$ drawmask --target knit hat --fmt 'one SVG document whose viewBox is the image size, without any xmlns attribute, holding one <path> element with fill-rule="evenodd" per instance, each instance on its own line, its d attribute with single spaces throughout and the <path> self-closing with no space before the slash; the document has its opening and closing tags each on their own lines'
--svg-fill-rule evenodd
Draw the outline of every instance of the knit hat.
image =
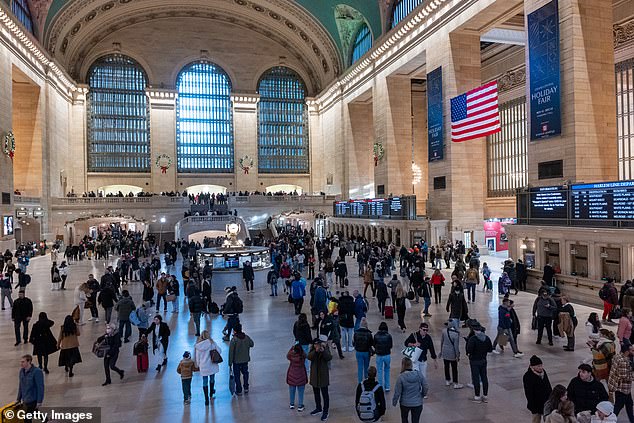
<svg viewBox="0 0 634 423">
<path fill-rule="evenodd" d="M 596 407 L 597 410 L 602 412 L 603 414 L 607 416 L 611 415 L 614 411 L 614 407 L 612 403 L 608 401 L 601 401 Z"/>
<path fill-rule="evenodd" d="M 621 352 L 623 353 L 629 351 L 629 350 L 632 345 L 632 344 L 628 338 L 623 338 L 623 342 L 621 344 Z"/>
<path fill-rule="evenodd" d="M 227 294 L 228 293 L 232 291 L 231 287 L 225 287 L 224 290 Z"/>
<path fill-rule="evenodd" d="M 189 351 L 185 351 L 183 354 L 183 358 L 190 358 L 190 356 L 191 356 Z"/>
<path fill-rule="evenodd" d="M 543 364 L 542 360 L 538 357 L 539 356 L 534 355 L 530 358 L 530 366 L 535 366 Z"/>
</svg>

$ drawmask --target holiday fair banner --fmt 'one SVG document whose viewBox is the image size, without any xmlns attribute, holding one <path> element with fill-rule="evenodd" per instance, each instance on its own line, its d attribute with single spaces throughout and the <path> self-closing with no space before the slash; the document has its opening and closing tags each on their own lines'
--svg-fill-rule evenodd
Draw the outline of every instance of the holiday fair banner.
<svg viewBox="0 0 634 423">
<path fill-rule="evenodd" d="M 427 91 L 428 131 L 428 162 L 431 162 L 443 159 L 443 106 L 442 83 L 442 66 L 427 74 Z"/>
<path fill-rule="evenodd" d="M 544 139 L 554 136 L 561 135 L 561 95 L 560 72 L 560 52 L 559 29 L 558 1 L 554 0 L 528 15 L 528 44 L 529 66 L 530 130 L 530 140 Z"/>
</svg>

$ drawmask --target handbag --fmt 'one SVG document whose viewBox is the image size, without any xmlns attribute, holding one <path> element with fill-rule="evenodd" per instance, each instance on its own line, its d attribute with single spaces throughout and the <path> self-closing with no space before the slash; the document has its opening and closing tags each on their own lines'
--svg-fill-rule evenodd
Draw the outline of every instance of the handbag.
<svg viewBox="0 0 634 423">
<path fill-rule="evenodd" d="M 402 351 L 403 356 L 408 358 L 413 362 L 417 362 L 421 355 L 423 351 L 423 350 L 417 347 L 413 346 L 407 346 L 409 347 L 405 347 Z"/>
<path fill-rule="evenodd" d="M 229 377 L 229 390 L 232 396 L 233 395 L 235 394 L 235 378 L 233 372 L 234 371 L 231 371 Z"/>
<path fill-rule="evenodd" d="M 211 358 L 211 362 L 215 364 L 218 364 L 223 362 L 223 359 L 220 353 L 215 349 L 214 349 L 210 351 Z"/>
<path fill-rule="evenodd" d="M 71 314 L 72 317 L 75 322 L 78 322 L 80 318 L 80 310 L 79 305 L 76 305 L 73 310 Z"/>
<path fill-rule="evenodd" d="M 176 300 L 176 295 L 172 294 L 166 296 L 166 301 L 168 302 L 172 302 Z"/>
<path fill-rule="evenodd" d="M 406 298 L 411 301 L 415 299 L 415 293 L 410 285 L 410 288 L 406 295 Z"/>
<path fill-rule="evenodd" d="M 535 316 L 533 316 L 531 324 L 531 330 L 537 330 L 537 325 L 538 327 L 537 321 L 537 317 Z"/>
<path fill-rule="evenodd" d="M 502 347 L 506 346 L 508 342 L 508 336 L 505 334 L 500 334 L 498 337 L 498 344 Z"/>
<path fill-rule="evenodd" d="M 110 348 L 105 339 L 100 342 L 101 341 L 95 341 L 93 344 L 92 351 L 94 355 L 98 358 L 104 358 L 106 354 L 109 350 Z"/>
</svg>

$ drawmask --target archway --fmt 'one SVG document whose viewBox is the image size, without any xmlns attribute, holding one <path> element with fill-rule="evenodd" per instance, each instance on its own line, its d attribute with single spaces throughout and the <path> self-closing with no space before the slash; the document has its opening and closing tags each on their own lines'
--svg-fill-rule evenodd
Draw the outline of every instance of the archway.
<svg viewBox="0 0 634 423">
<path fill-rule="evenodd" d="M 113 184 L 115 185 L 110 185 L 99 187 L 97 191 L 102 193 L 104 196 L 111 195 L 117 195 L 120 193 L 127 197 L 131 193 L 136 197 L 140 192 L 144 192 L 142 188 L 137 186 L 122 184 Z"/>
<path fill-rule="evenodd" d="M 219 194 L 217 193 L 226 194 L 227 192 L 227 188 L 223 186 L 210 184 L 201 184 L 199 185 L 194 185 L 186 188 L 187 193 L 193 195 L 202 194 L 200 193 L 207 194 Z"/>
<path fill-rule="evenodd" d="M 288 194 L 296 193 L 300 195 L 303 193 L 303 189 L 300 185 L 286 184 L 277 184 L 266 187 L 266 194 L 270 193 L 273 194 L 282 192 Z"/>
</svg>

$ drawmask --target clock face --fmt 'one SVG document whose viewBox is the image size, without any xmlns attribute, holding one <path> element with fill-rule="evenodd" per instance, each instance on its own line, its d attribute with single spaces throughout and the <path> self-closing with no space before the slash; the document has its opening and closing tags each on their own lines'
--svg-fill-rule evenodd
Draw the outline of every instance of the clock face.
<svg viewBox="0 0 634 423">
<path fill-rule="evenodd" d="M 228 225 L 228 232 L 231 234 L 235 234 L 239 233 L 239 225 L 235 223 L 232 223 Z"/>
</svg>

